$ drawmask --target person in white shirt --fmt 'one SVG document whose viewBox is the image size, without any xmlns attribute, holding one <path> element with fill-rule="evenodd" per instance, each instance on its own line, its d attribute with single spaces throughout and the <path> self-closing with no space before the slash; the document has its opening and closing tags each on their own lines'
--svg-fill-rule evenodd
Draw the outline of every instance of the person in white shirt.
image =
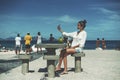
<svg viewBox="0 0 120 80">
<path fill-rule="evenodd" d="M 21 39 L 20 34 L 17 34 L 17 37 L 15 37 L 15 52 L 17 55 L 18 50 L 20 55 L 21 42 Z"/>
<path fill-rule="evenodd" d="M 41 44 L 42 40 L 41 39 L 41 34 L 42 33 L 38 32 L 37 37 L 37 44 Z M 39 50 L 39 49 L 37 46 L 37 54 Z M 40 50 L 42 50 L 41 47 Z"/>
<path fill-rule="evenodd" d="M 64 32 L 61 28 L 59 24 L 57 28 L 59 32 L 60 31 L 63 35 L 63 36 L 72 37 L 73 39 L 72 43 L 70 48 L 67 48 L 63 50 L 61 50 L 59 61 L 57 68 L 56 66 L 56 71 L 61 70 L 61 65 L 63 60 L 64 66 L 64 71 L 60 74 L 62 75 L 63 74 L 67 74 L 68 73 L 67 68 L 67 56 L 71 54 L 78 53 L 82 52 L 86 41 L 87 34 L 85 30 L 84 29 L 86 26 L 86 22 L 87 24 L 86 20 L 82 20 L 84 21 L 79 21 L 77 27 L 77 29 L 80 31 L 76 31 L 71 33 Z"/>
</svg>

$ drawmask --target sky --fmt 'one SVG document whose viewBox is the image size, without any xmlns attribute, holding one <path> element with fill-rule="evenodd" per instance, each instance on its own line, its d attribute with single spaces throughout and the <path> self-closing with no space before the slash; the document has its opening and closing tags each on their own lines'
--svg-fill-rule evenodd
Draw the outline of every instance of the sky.
<svg viewBox="0 0 120 80">
<path fill-rule="evenodd" d="M 49 35 L 52 33 L 55 38 L 62 36 L 60 32 L 59 33 L 56 27 L 60 24 L 62 28 L 65 32 L 72 32 L 77 31 L 77 25 L 78 21 L 83 20 L 87 20 L 87 22 L 85 30 L 87 33 L 87 40 L 95 40 L 98 38 L 103 39 L 101 38 L 105 38 L 107 40 L 120 40 L 120 35 L 119 37 L 120 31 L 120 0 L 0 0 L 0 38 L 14 37 L 18 34 L 16 33 L 20 33 L 21 36 L 25 36 L 27 32 L 31 32 L 29 33 L 33 36 L 37 36 L 37 32 L 41 32 L 42 37 L 49 38 Z"/>
</svg>

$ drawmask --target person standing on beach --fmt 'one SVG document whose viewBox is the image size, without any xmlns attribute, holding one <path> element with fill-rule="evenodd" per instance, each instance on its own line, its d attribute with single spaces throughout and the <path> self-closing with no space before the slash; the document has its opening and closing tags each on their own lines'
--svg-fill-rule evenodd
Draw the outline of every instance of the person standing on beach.
<svg viewBox="0 0 120 80">
<path fill-rule="evenodd" d="M 53 34 L 50 34 L 50 39 L 49 37 L 50 42 L 53 42 L 54 40 Z"/>
<path fill-rule="evenodd" d="M 100 40 L 101 39 L 97 38 L 96 43 L 96 48 L 100 47 Z"/>
<path fill-rule="evenodd" d="M 104 50 L 106 47 L 106 43 L 103 37 L 102 40 L 102 49 Z"/>
<path fill-rule="evenodd" d="M 71 54 L 83 52 L 83 50 L 86 40 L 87 34 L 85 30 L 84 29 L 86 26 L 86 22 L 87 24 L 86 20 L 81 20 L 83 21 L 79 21 L 77 25 L 77 29 L 80 31 L 76 31 L 71 33 L 64 32 L 61 28 L 59 24 L 57 28 L 59 32 L 60 31 L 63 35 L 64 36 L 72 37 L 73 39 L 72 43 L 70 48 L 68 48 L 61 50 L 60 57 L 58 63 L 59 61 L 57 68 L 56 66 L 56 71 L 61 70 L 61 65 L 63 60 L 64 66 L 64 70 L 61 74 L 61 75 L 66 74 L 68 73 L 67 68 L 67 56 Z"/>
<path fill-rule="evenodd" d="M 41 44 L 42 40 L 41 39 L 41 34 L 42 33 L 38 32 L 37 37 L 37 44 Z M 39 47 L 37 47 L 37 54 L 39 50 Z M 41 47 L 40 50 L 42 50 Z"/>
<path fill-rule="evenodd" d="M 2 47 L 2 46 L 0 43 L 0 51 Z"/>
<path fill-rule="evenodd" d="M 32 36 L 31 38 L 29 31 L 25 37 L 24 36 L 26 50 L 26 54 L 31 52 L 31 46 Z"/>
<path fill-rule="evenodd" d="M 17 34 L 17 37 L 15 37 L 15 52 L 16 54 L 20 54 L 21 44 L 21 39 L 20 34 Z M 17 53 L 18 52 L 20 53 Z"/>
</svg>

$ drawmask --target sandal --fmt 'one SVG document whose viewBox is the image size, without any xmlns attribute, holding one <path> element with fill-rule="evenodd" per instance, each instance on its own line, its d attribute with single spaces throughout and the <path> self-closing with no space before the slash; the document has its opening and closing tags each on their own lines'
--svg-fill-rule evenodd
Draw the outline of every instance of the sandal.
<svg viewBox="0 0 120 80">
<path fill-rule="evenodd" d="M 62 72 L 61 75 L 68 74 L 68 72 Z"/>
<path fill-rule="evenodd" d="M 60 71 L 62 69 L 57 69 L 54 71 Z"/>
</svg>

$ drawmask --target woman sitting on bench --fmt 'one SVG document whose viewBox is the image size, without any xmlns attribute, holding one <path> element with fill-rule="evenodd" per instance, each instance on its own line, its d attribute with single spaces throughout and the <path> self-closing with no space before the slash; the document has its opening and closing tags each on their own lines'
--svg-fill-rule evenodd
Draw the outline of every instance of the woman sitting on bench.
<svg viewBox="0 0 120 80">
<path fill-rule="evenodd" d="M 72 37 L 73 39 L 72 44 L 70 48 L 67 48 L 61 51 L 60 56 L 59 62 L 57 68 L 56 66 L 56 71 L 62 70 L 61 69 L 62 60 L 63 60 L 64 66 L 64 70 L 61 74 L 61 75 L 66 74 L 68 73 L 67 68 L 67 56 L 71 54 L 78 53 L 82 52 L 82 50 L 86 41 L 87 34 L 85 30 L 84 32 L 84 28 L 86 27 L 86 22 L 87 24 L 86 20 L 82 20 L 84 21 L 79 21 L 77 27 L 78 30 L 80 30 L 75 32 L 69 33 L 67 33 L 62 30 L 59 24 L 57 28 L 59 32 L 60 31 L 63 35 L 64 36 Z"/>
</svg>

